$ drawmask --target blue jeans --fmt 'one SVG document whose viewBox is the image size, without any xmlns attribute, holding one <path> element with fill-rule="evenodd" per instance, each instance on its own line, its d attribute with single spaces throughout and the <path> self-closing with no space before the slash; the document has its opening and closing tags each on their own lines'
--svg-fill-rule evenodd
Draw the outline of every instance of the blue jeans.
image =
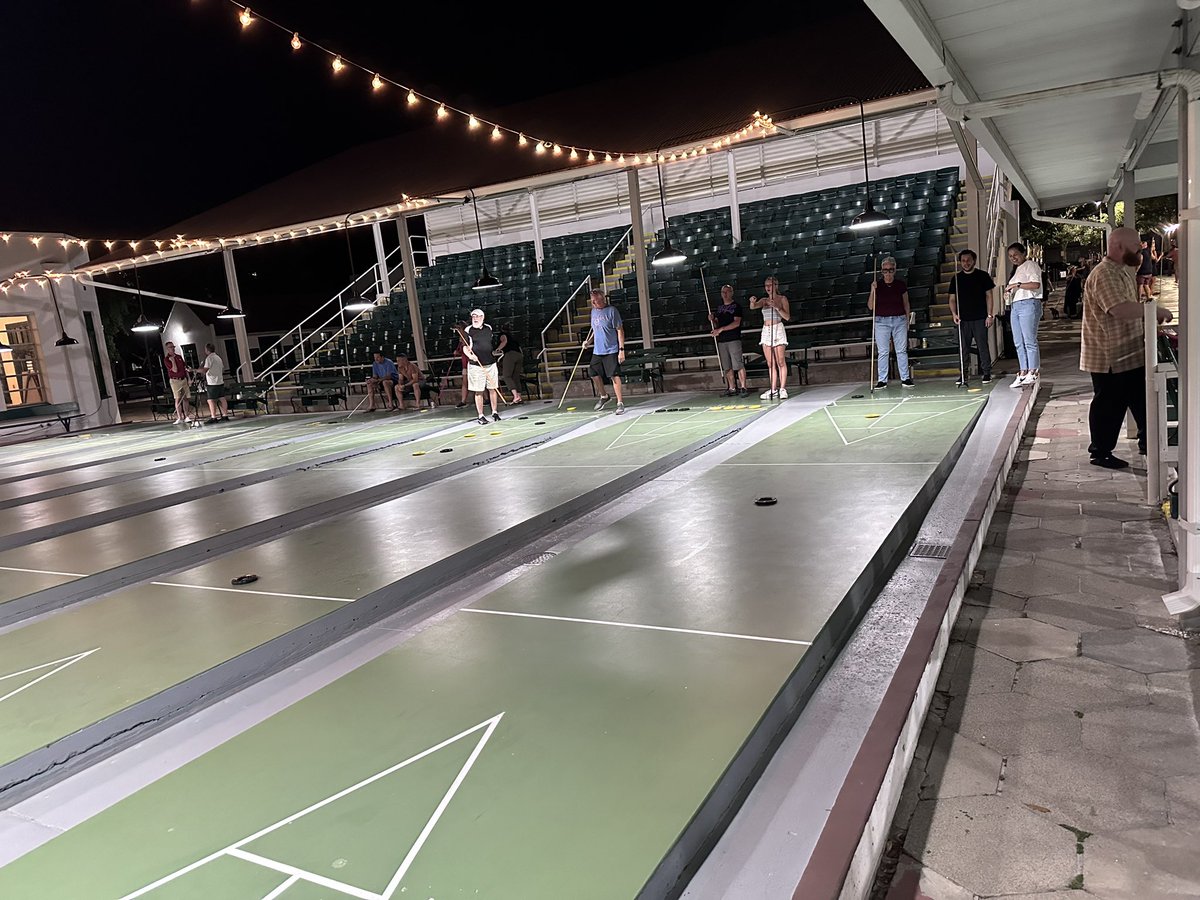
<svg viewBox="0 0 1200 900">
<path fill-rule="evenodd" d="M 908 380 L 911 376 L 908 357 L 908 318 L 904 316 L 877 316 L 874 321 L 874 334 L 878 358 L 877 369 L 878 381 L 884 382 L 888 381 L 889 365 L 889 355 L 892 345 L 894 345 L 901 380 Z"/>
<path fill-rule="evenodd" d="M 1037 336 L 1037 330 L 1041 319 L 1043 304 L 1041 299 L 1028 299 L 1013 302 L 1011 309 L 1011 328 L 1021 371 L 1040 369 L 1040 351 Z"/>
</svg>

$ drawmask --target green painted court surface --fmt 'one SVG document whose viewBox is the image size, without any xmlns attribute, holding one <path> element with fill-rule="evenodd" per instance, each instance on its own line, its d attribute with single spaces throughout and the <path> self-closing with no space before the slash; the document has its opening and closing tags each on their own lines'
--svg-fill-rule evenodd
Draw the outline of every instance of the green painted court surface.
<svg viewBox="0 0 1200 900">
<path fill-rule="evenodd" d="M 694 477 L 677 476 L 669 495 L 586 537 L 546 563 L 440 619 L 377 658 L 1 869 L 0 897 L 150 898 L 608 898 L 635 896 L 680 834 L 881 542 L 987 398 L 924 387 L 904 396 L 838 400 Z M 109 704 L 126 702 L 112 682 L 140 682 L 142 692 L 180 656 L 209 643 L 215 655 L 337 603 L 282 596 L 291 592 L 351 599 L 495 529 L 720 428 L 725 417 L 755 414 L 705 405 L 684 413 L 651 413 L 505 460 L 338 522 L 323 523 L 164 580 L 202 587 L 141 586 L 0 635 L 0 688 L 53 672 L 0 703 L 0 757 L 5 758 Z M 211 590 L 252 564 L 274 596 Z M 58 720 L 34 739 L 27 721 Z M 202 663 L 192 660 L 163 676 L 169 680 Z"/>
</svg>

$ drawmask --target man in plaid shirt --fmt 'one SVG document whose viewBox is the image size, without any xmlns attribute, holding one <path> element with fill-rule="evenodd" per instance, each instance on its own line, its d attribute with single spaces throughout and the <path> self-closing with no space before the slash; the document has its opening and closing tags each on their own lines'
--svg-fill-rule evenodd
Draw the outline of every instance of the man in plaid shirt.
<svg viewBox="0 0 1200 900">
<path fill-rule="evenodd" d="M 1094 394 L 1089 413 L 1091 464 L 1110 469 L 1126 468 L 1129 463 L 1112 455 L 1126 411 L 1131 412 L 1138 426 L 1140 451 L 1145 454 L 1145 386 L 1143 306 L 1139 299 L 1135 270 L 1139 263 L 1140 237 L 1133 228 L 1114 229 L 1109 237 L 1107 255 L 1091 272 L 1085 284 L 1080 369 L 1091 374 Z M 1158 322 L 1170 322 L 1171 312 L 1159 308 Z"/>
</svg>

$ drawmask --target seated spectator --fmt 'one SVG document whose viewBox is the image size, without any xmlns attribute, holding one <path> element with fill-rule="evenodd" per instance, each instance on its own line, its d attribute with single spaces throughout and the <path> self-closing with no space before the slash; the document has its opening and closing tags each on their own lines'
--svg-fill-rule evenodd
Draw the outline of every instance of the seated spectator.
<svg viewBox="0 0 1200 900">
<path fill-rule="evenodd" d="M 395 363 L 377 350 L 373 355 L 372 374 L 366 382 L 369 398 L 368 411 L 374 411 L 376 407 L 375 397 L 377 392 L 381 393 L 384 409 L 393 409 L 392 398 L 399 380 L 399 374 Z"/>
<path fill-rule="evenodd" d="M 398 379 L 394 387 L 394 392 L 399 410 L 405 410 L 404 392 L 406 388 L 411 387 L 415 399 L 416 409 L 420 409 L 422 398 L 422 375 L 419 369 L 403 355 L 398 355 L 395 366 L 398 375 Z"/>
</svg>

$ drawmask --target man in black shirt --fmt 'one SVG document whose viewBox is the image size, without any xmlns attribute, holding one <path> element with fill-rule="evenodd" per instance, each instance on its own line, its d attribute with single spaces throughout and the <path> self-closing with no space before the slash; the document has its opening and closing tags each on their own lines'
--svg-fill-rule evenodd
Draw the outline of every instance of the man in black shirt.
<svg viewBox="0 0 1200 900">
<path fill-rule="evenodd" d="M 950 306 L 954 321 L 959 330 L 959 341 L 964 360 L 969 354 L 972 340 L 977 350 L 982 384 L 991 383 L 991 360 L 988 342 L 988 330 L 993 322 L 993 302 L 995 283 L 988 273 L 976 268 L 976 254 L 971 249 L 963 249 L 958 258 L 960 269 L 952 278 L 948 289 Z M 963 365 L 960 385 L 965 384 L 967 379 L 966 366 Z"/>
<path fill-rule="evenodd" d="M 463 350 L 468 360 L 468 389 L 474 393 L 479 424 L 487 424 L 488 420 L 484 414 L 484 390 L 488 391 L 493 421 L 501 421 L 497 409 L 498 369 L 493 351 L 493 330 L 484 323 L 484 313 L 480 308 L 471 311 L 471 325 L 464 332 L 469 341 Z"/>
<path fill-rule="evenodd" d="M 710 317 L 710 322 L 713 327 L 712 336 L 716 339 L 719 361 L 727 386 L 725 396 L 747 396 L 746 373 L 743 359 L 741 334 L 743 311 L 741 305 L 734 300 L 733 287 L 727 284 L 721 288 L 721 303 Z M 738 380 L 739 390 L 735 391 L 735 373 Z"/>
</svg>

